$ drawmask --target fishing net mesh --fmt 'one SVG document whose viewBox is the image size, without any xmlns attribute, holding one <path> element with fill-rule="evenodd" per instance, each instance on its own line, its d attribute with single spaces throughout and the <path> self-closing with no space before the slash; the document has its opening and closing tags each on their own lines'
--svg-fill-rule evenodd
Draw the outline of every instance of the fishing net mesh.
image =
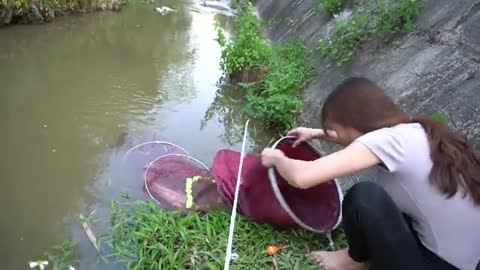
<svg viewBox="0 0 480 270">
<path fill-rule="evenodd" d="M 245 156 L 243 170 L 241 174 L 241 184 L 239 192 L 238 211 L 252 221 L 263 223 L 267 223 L 281 227 L 299 226 L 288 213 L 279 201 L 269 180 L 268 171 L 261 163 L 261 158 L 257 155 L 250 154 Z M 288 184 L 280 175 L 276 174 L 276 184 L 289 209 L 304 223 L 318 232 L 326 232 L 332 230 L 340 221 L 341 201 L 342 195 L 334 180 L 325 183 L 309 189 L 297 189 Z M 233 201 L 240 156 L 239 152 L 228 150 L 221 150 L 216 155 L 213 164 L 212 170 L 223 196 L 230 206 Z M 289 157 L 302 160 L 314 160 L 321 156 L 310 145 L 305 143 L 293 148 L 291 139 L 286 139 L 277 144 L 277 148 L 281 150 Z"/>
<path fill-rule="evenodd" d="M 168 142 L 155 141 L 141 144 L 134 147 L 126 153 L 125 160 L 138 171 L 142 171 L 144 182 L 144 191 L 163 208 L 202 211 L 206 211 L 232 205 L 237 178 L 241 153 L 225 149 L 217 152 L 211 170 L 200 161 L 190 156 L 185 149 Z M 271 224 L 281 227 L 299 226 L 286 209 L 290 210 L 303 223 L 319 232 L 326 232 L 334 228 L 340 219 L 341 199 L 341 193 L 333 180 L 309 189 L 297 189 L 287 183 L 279 174 L 275 172 L 275 183 L 271 182 L 268 173 L 268 169 L 261 165 L 261 157 L 252 153 L 245 156 L 240 185 L 238 211 L 252 221 Z M 315 160 L 321 156 L 311 145 L 304 143 L 297 147 L 292 147 L 292 139 L 285 138 L 275 144 L 277 148 L 283 151 L 288 157 L 303 160 Z M 274 191 L 273 184 L 277 186 L 280 194 L 284 200 L 284 205 L 277 200 L 278 196 Z"/>
</svg>

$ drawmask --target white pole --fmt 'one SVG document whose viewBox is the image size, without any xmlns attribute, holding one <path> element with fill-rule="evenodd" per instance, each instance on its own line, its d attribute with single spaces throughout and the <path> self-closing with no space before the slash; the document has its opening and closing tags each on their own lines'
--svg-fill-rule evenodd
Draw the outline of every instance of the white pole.
<svg viewBox="0 0 480 270">
<path fill-rule="evenodd" d="M 229 266 L 232 256 L 232 249 L 233 237 L 236 215 L 237 211 L 238 197 L 239 190 L 241 179 L 241 175 L 243 164 L 247 134 L 249 120 L 247 120 L 245 126 L 241 152 L 240 161 L 237 177 L 234 199 L 231 216 L 230 223 L 229 234 L 227 246 L 225 262 L 224 266 L 224 270 L 228 270 Z"/>
</svg>

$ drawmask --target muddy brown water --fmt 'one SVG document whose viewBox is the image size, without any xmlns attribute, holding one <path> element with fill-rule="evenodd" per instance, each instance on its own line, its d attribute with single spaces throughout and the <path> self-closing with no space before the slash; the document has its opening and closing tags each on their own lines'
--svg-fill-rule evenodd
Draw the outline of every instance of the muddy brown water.
<svg viewBox="0 0 480 270">
<path fill-rule="evenodd" d="M 96 210 L 99 228 L 108 223 L 106 210 L 111 199 L 118 199 L 123 191 L 133 197 L 148 199 L 141 189 L 143 180 L 121 177 L 121 156 L 135 143 L 162 138 L 183 146 L 195 157 L 210 165 L 216 152 L 221 148 L 240 149 L 244 119 L 237 89 L 220 88 L 219 83 L 222 73 L 219 67 L 220 49 L 215 40 L 214 13 L 191 11 L 192 3 L 176 2 L 172 6 L 179 11 L 166 16 L 160 16 L 153 11 L 153 6 L 127 7 L 120 13 L 100 13 L 60 18 L 52 23 L 42 25 L 14 26 L 0 29 L 0 139 L 2 152 L 0 164 L 1 197 L 0 210 L 0 269 L 27 269 L 27 261 L 45 259 L 44 253 L 52 244 L 71 238 L 78 248 L 81 269 L 108 269 L 107 265 L 99 267 L 95 251 L 87 239 L 77 219 L 79 214 Z M 261 128 L 251 128 L 249 146 L 266 145 L 270 138 L 261 132 Z"/>
</svg>

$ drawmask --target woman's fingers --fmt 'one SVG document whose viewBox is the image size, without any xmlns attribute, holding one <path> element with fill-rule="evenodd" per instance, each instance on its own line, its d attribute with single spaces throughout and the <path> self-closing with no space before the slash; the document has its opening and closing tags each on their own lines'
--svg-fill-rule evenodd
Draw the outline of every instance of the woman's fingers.
<svg viewBox="0 0 480 270">
<path fill-rule="evenodd" d="M 290 130 L 287 134 L 287 136 L 291 136 L 298 137 L 299 133 L 297 129 L 292 129 L 294 130 Z"/>
<path fill-rule="evenodd" d="M 300 138 L 296 140 L 292 145 L 293 148 L 294 146 L 294 148 L 298 146 L 300 144 L 306 140 L 302 138 Z"/>
</svg>

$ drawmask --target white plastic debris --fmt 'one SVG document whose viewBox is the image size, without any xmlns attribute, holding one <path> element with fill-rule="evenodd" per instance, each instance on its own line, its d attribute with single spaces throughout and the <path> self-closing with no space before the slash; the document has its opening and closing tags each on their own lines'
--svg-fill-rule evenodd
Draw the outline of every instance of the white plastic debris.
<svg viewBox="0 0 480 270">
<path fill-rule="evenodd" d="M 165 15 L 171 12 L 174 12 L 175 10 L 169 7 L 163 6 L 161 7 L 157 7 L 156 6 L 155 11 L 158 13 L 162 15 Z"/>
</svg>

